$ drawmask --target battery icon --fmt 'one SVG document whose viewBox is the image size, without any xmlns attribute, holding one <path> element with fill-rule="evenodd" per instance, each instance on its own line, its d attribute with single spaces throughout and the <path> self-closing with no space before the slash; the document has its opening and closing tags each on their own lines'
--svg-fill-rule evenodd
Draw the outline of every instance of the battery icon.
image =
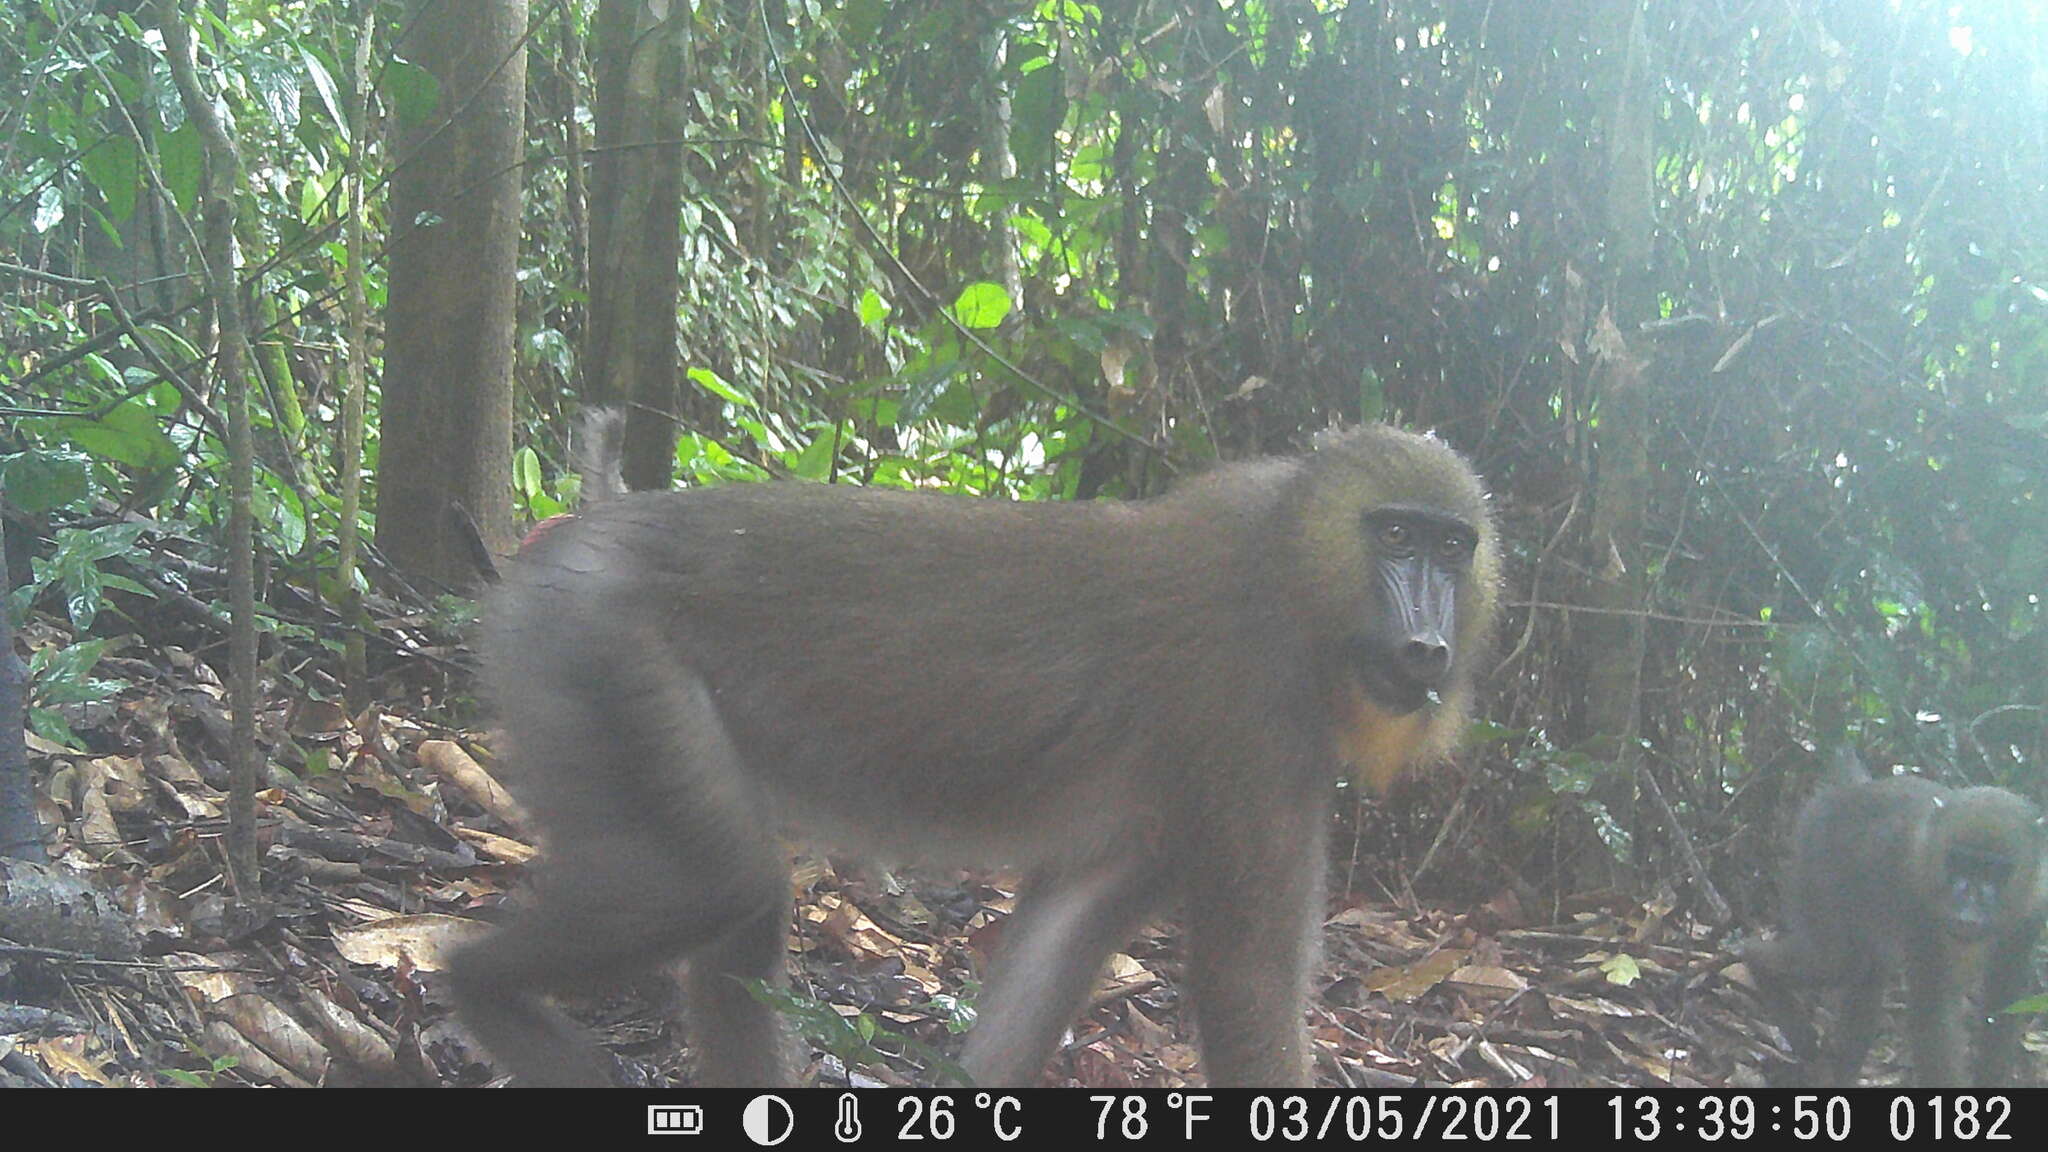
<svg viewBox="0 0 2048 1152">
<path fill-rule="evenodd" d="M 699 1135 L 703 1129 L 703 1112 L 701 1107 L 696 1105 L 648 1105 L 647 1110 L 647 1134 L 652 1135 Z"/>
</svg>

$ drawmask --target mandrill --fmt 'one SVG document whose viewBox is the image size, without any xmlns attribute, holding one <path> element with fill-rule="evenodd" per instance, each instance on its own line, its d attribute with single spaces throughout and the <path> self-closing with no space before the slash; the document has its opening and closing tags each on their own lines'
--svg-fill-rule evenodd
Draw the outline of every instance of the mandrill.
<svg viewBox="0 0 2048 1152">
<path fill-rule="evenodd" d="M 460 1016 L 520 1084 L 603 1084 L 606 1061 L 545 998 L 684 959 L 699 1083 L 762 1086 L 792 1081 L 776 1013 L 748 985 L 783 980 L 791 898 L 786 834 L 826 848 L 921 862 L 1021 866 L 1028 879 L 961 1063 L 980 1085 L 1034 1084 L 1109 955 L 1150 912 L 1178 907 L 1190 932 L 1188 971 L 1208 1078 L 1216 1085 L 1307 1086 L 1313 1061 L 1304 1017 L 1322 907 L 1327 810 L 1340 765 L 1375 789 L 1448 752 L 1464 727 L 1495 608 L 1500 557 L 1485 490 L 1465 460 L 1437 439 L 1378 425 L 1324 436 L 1307 455 L 1220 466 L 1162 498 L 1140 502 L 1028 503 L 790 482 L 610 496 L 526 549 L 486 608 L 485 678 L 510 741 L 511 788 L 539 819 L 547 848 L 530 906 L 455 957 L 450 978 Z"/>
<path fill-rule="evenodd" d="M 2048 910 L 2048 874 L 2043 868 L 2044 833 L 2040 809 L 2014 792 L 1992 787 L 1949 788 L 1915 776 L 1870 780 L 1853 753 L 1842 756 L 1833 781 L 1807 802 L 1796 821 L 1792 855 L 1782 882 L 1786 932 L 1744 951 L 1804 1067 L 1803 1077 L 1830 1086 L 1853 1086 L 1876 1034 L 1891 978 L 1902 967 L 1906 973 L 1911 1085 L 1997 1087 L 2010 1081 L 2027 1017 L 2000 1011 L 2033 988 L 2032 950 Z M 1791 990 L 1800 985 L 1839 993 L 1836 1035 L 1823 1052 Z"/>
</svg>

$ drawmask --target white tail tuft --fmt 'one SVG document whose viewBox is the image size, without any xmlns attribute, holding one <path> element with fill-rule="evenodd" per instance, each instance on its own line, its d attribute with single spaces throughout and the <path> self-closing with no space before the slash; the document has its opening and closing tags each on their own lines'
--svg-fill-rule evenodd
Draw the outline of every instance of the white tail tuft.
<svg viewBox="0 0 2048 1152">
<path fill-rule="evenodd" d="M 627 491 L 623 475 L 623 446 L 626 418 L 625 409 L 609 407 L 590 407 L 582 413 L 572 437 L 571 459 L 582 482 L 582 503 L 586 508 Z"/>
</svg>

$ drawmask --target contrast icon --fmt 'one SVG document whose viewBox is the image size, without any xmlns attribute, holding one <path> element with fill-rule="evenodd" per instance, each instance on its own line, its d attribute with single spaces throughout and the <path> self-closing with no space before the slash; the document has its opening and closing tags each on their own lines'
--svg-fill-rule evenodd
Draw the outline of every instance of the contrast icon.
<svg viewBox="0 0 2048 1152">
<path fill-rule="evenodd" d="M 751 1100 L 743 1110 L 742 1125 L 743 1131 L 756 1145 L 773 1146 L 786 1140 L 793 1128 L 793 1114 L 789 1104 L 778 1096 L 762 1095 Z"/>
</svg>

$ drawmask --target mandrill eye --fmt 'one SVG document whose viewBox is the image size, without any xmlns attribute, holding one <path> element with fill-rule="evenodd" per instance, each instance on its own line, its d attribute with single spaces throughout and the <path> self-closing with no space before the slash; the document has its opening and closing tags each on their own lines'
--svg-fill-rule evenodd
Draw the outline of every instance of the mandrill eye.
<svg viewBox="0 0 2048 1152">
<path fill-rule="evenodd" d="M 1407 524 L 1396 521 L 1382 524 L 1378 532 L 1381 543 L 1392 552 L 1405 555 L 1412 547 L 1412 534 Z"/>
</svg>

